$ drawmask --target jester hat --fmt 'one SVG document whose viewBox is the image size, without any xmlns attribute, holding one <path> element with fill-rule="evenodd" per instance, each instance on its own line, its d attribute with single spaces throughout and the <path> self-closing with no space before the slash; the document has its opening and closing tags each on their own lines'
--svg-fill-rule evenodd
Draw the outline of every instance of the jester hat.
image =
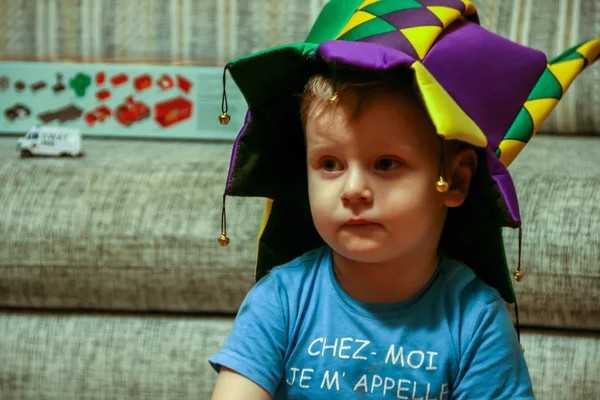
<svg viewBox="0 0 600 400">
<path fill-rule="evenodd" d="M 502 227 L 521 228 L 521 220 L 515 188 L 507 168 L 537 131 L 579 73 L 599 57 L 600 38 L 581 43 L 549 61 L 543 53 L 508 40 L 480 27 L 475 6 L 467 0 L 331 0 L 324 8 L 304 42 L 280 46 L 233 60 L 225 66 L 245 98 L 249 109 L 243 126 L 235 142 L 224 197 L 222 246 L 229 242 L 225 234 L 225 195 L 263 197 L 268 200 L 259 237 L 255 275 L 258 280 L 271 269 L 324 244 L 313 224 L 308 200 L 304 142 L 299 109 L 299 97 L 310 77 L 326 66 L 343 65 L 377 71 L 391 71 L 400 68 L 412 70 L 429 116 L 440 138 L 467 142 L 478 150 L 479 166 L 464 205 L 449 211 L 440 242 L 440 249 L 448 255 L 463 261 L 485 282 L 498 290 L 506 302 L 516 301 L 503 243 Z M 224 75 L 224 94 L 222 123 L 228 123 Z"/>
</svg>

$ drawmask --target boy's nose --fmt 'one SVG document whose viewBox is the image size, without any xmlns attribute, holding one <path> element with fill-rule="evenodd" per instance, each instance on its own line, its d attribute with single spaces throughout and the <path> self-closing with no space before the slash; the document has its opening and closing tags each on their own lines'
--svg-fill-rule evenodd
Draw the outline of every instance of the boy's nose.
<svg viewBox="0 0 600 400">
<path fill-rule="evenodd" d="M 373 196 L 372 191 L 369 186 L 366 177 L 363 172 L 356 169 L 348 169 L 347 176 L 341 195 L 341 199 L 344 205 L 352 203 L 371 203 L 373 200 Z"/>
</svg>

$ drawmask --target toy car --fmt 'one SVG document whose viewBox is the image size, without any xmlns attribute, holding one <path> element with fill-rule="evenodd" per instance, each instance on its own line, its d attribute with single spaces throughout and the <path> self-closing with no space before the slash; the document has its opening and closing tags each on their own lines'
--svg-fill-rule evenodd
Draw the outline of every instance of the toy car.
<svg viewBox="0 0 600 400">
<path fill-rule="evenodd" d="M 86 112 L 85 119 L 86 123 L 90 126 L 94 126 L 95 122 L 105 122 L 106 118 L 110 117 L 112 113 L 109 107 L 102 105 L 87 113 Z"/>
<path fill-rule="evenodd" d="M 81 146 L 81 132 L 77 129 L 56 128 L 37 125 L 28 131 L 25 136 L 17 140 L 17 149 L 20 153 L 21 157 L 28 157 L 32 155 L 55 156 L 71 156 L 78 157 L 82 155 Z"/>
<path fill-rule="evenodd" d="M 115 119 L 120 123 L 125 126 L 129 126 L 135 122 L 142 121 L 150 116 L 150 109 L 147 105 L 140 101 L 135 101 L 132 96 L 128 96 L 125 100 L 125 102 L 117 107 L 115 111 Z"/>
</svg>

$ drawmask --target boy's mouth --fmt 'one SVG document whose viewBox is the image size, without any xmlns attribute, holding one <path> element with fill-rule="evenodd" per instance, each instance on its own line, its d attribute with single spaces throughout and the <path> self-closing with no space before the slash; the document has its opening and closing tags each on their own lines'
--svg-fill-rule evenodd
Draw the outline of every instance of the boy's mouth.
<svg viewBox="0 0 600 400">
<path fill-rule="evenodd" d="M 353 226 L 367 225 L 374 224 L 374 222 L 363 218 L 351 218 L 343 225 L 355 225 Z"/>
</svg>

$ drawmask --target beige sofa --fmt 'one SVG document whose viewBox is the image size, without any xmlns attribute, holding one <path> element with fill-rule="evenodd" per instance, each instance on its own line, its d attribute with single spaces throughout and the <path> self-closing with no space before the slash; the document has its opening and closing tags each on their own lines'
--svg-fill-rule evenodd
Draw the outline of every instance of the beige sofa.
<svg viewBox="0 0 600 400">
<path fill-rule="evenodd" d="M 229 248 L 218 246 L 221 199 L 232 143 L 101 140 L 84 139 L 84 158 L 17 158 L 14 136 L 0 138 L 0 324 L 0 399 L 208 399 L 216 376 L 206 358 L 219 348 L 231 326 L 237 307 L 252 284 L 256 237 L 263 208 L 262 199 L 228 199 Z M 538 399 L 600 399 L 600 138 L 538 136 L 511 168 L 522 201 L 525 281 L 517 285 L 525 353 Z M 513 266 L 517 247 L 515 231 L 507 231 L 507 246 Z"/>
</svg>

